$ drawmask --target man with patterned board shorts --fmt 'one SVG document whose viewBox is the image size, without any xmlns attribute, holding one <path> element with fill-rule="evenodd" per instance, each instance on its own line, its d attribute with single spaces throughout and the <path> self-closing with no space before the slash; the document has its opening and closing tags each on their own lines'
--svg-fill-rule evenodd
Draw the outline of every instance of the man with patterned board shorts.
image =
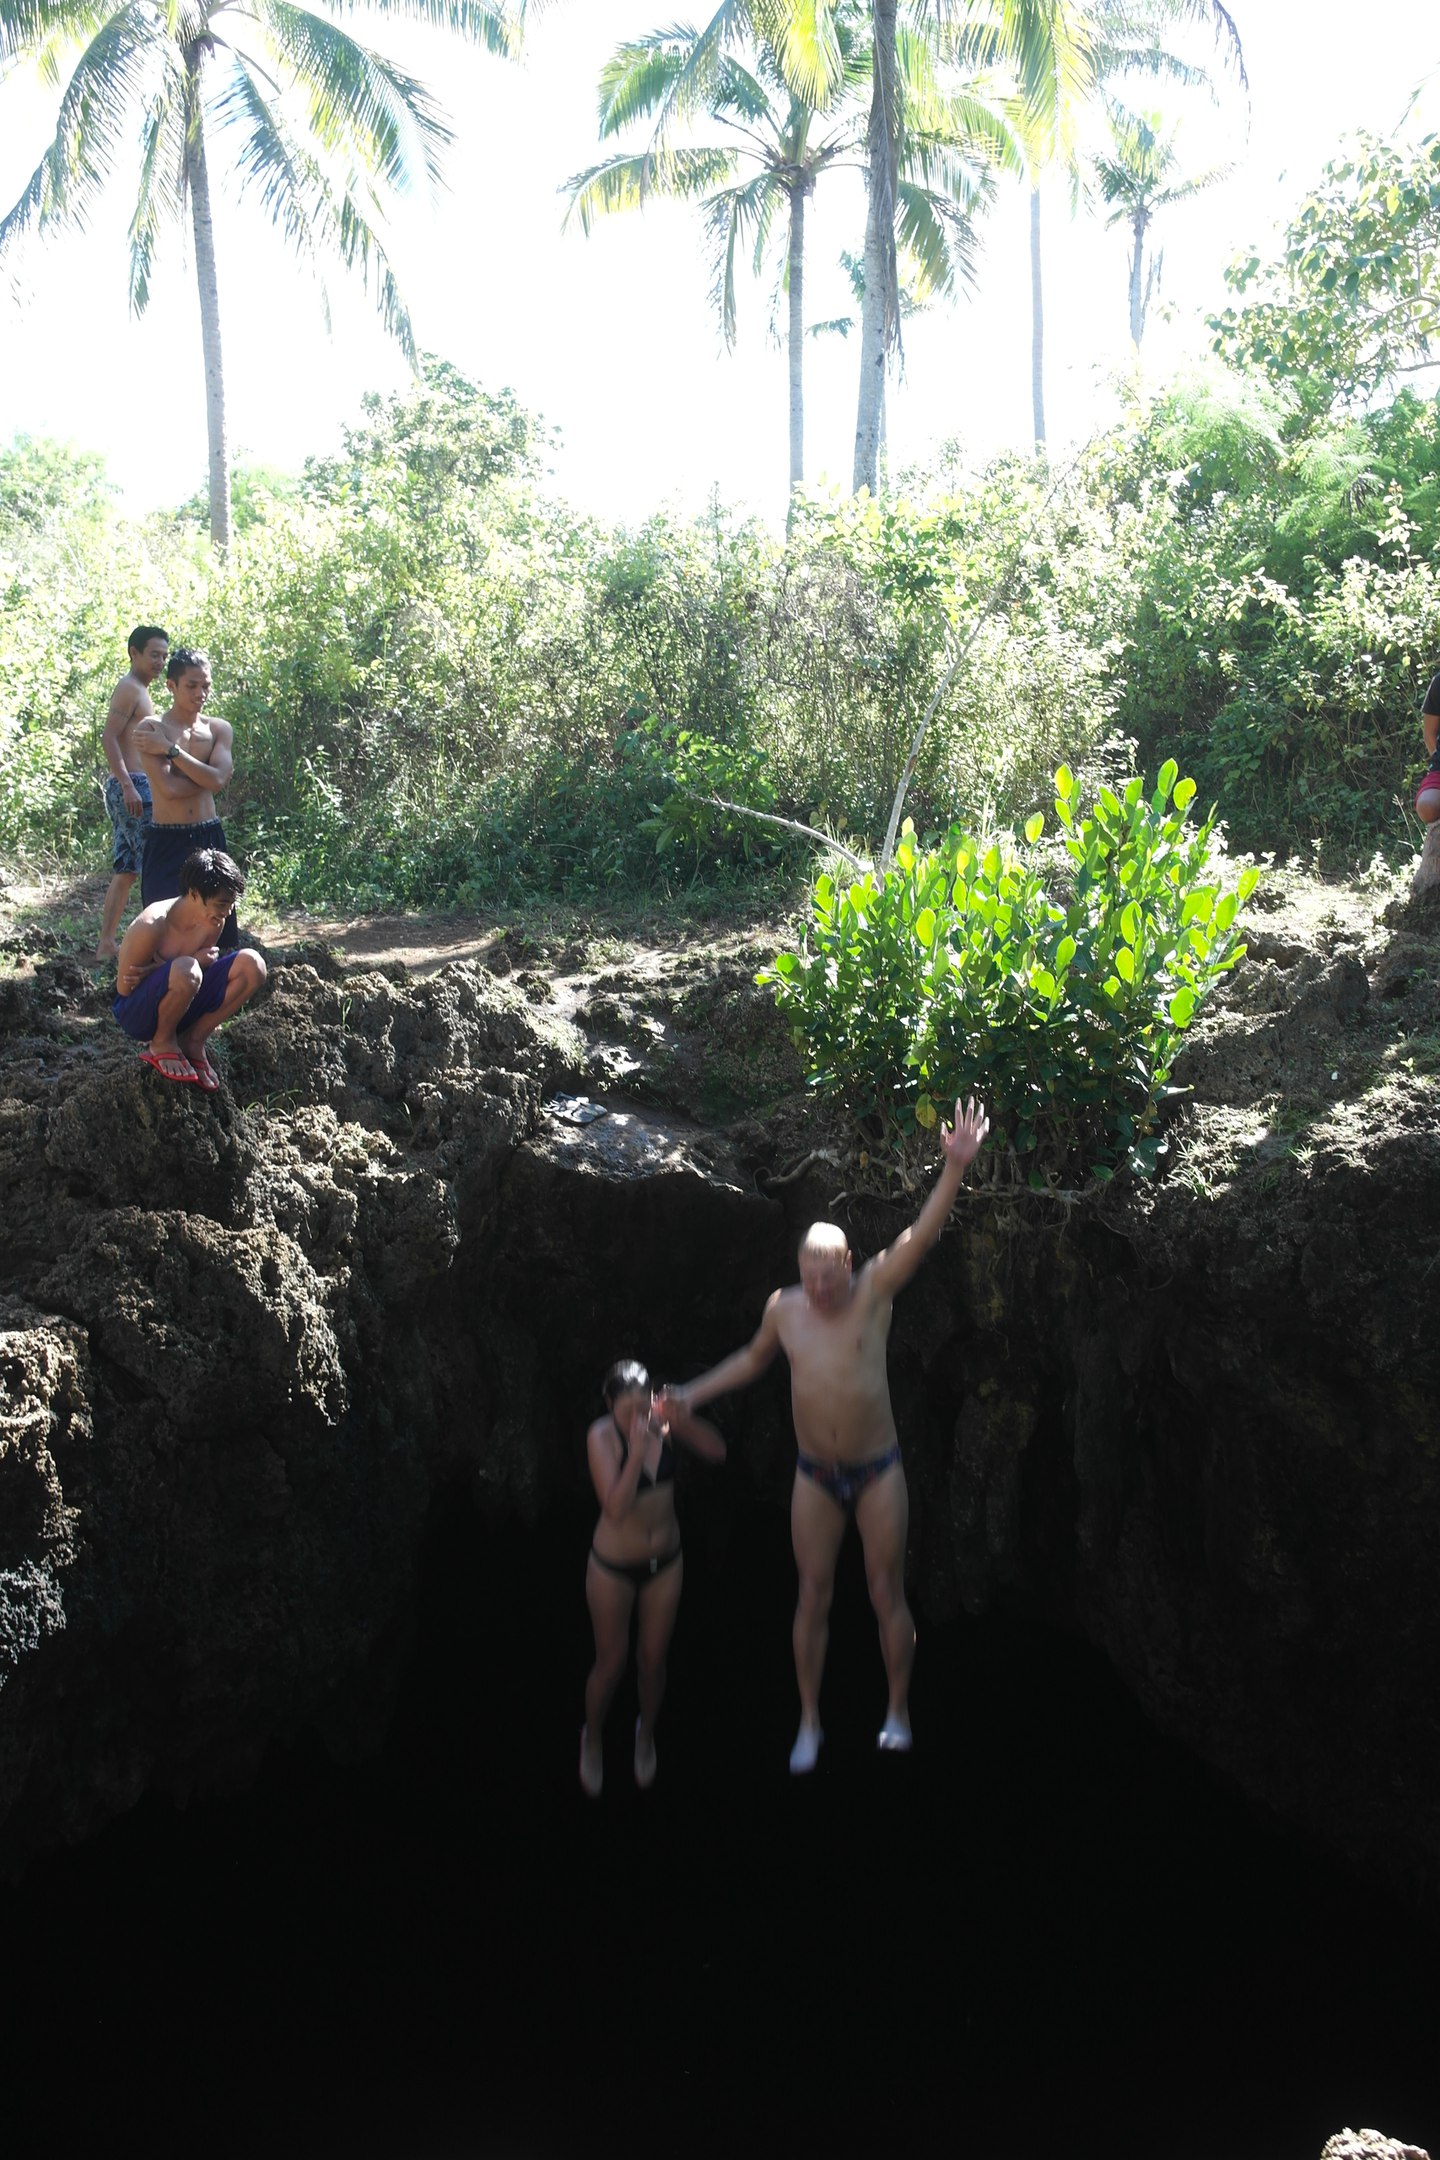
<svg viewBox="0 0 1440 2160">
<path fill-rule="evenodd" d="M 1427 828 L 1421 855 L 1413 876 L 1412 889 L 1415 893 L 1440 888 L 1440 672 L 1431 680 L 1422 705 L 1422 728 L 1425 747 L 1430 757 L 1430 766 L 1423 778 L 1416 800 L 1417 814 Z"/>
<path fill-rule="evenodd" d="M 158 625 L 136 626 L 128 641 L 129 672 L 121 679 L 112 695 L 103 733 L 103 748 L 108 770 L 105 786 L 105 805 L 113 831 L 111 882 L 105 898 L 95 958 L 100 961 L 117 957 L 119 921 L 143 861 L 143 832 L 150 813 L 150 786 L 132 742 L 138 722 L 155 714 L 148 687 L 166 669 L 169 637 Z"/>
</svg>

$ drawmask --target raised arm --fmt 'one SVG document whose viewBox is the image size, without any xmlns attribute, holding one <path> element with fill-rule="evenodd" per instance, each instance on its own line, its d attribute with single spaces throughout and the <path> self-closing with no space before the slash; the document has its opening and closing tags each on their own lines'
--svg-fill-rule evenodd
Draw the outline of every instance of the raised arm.
<svg viewBox="0 0 1440 2160">
<path fill-rule="evenodd" d="M 725 1440 L 713 1424 L 694 1415 L 686 1400 L 677 1400 L 667 1388 L 664 1392 L 663 1404 L 671 1432 L 676 1439 L 707 1461 L 718 1463 L 725 1461 L 727 1450 Z"/>
<path fill-rule="evenodd" d="M 944 1162 L 936 1183 L 915 1222 L 869 1263 L 866 1272 L 872 1285 L 882 1297 L 892 1298 L 905 1286 L 939 1238 L 965 1174 L 988 1132 L 988 1117 L 971 1099 L 964 1107 L 957 1098 L 954 1124 L 943 1135 Z"/>
<path fill-rule="evenodd" d="M 768 1300 L 760 1326 L 749 1344 L 683 1387 L 667 1387 L 664 1393 L 667 1407 L 673 1417 L 692 1411 L 717 1397 L 750 1384 L 770 1366 L 781 1348 L 778 1330 L 778 1309 L 781 1293 L 777 1290 Z"/>
</svg>

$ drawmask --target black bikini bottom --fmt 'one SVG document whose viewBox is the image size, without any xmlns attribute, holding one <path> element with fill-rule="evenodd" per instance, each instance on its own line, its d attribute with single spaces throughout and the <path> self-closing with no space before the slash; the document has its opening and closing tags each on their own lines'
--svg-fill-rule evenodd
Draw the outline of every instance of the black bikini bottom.
<svg viewBox="0 0 1440 2160">
<path fill-rule="evenodd" d="M 604 1571 L 618 1578 L 626 1580 L 639 1587 L 652 1580 L 680 1559 L 682 1547 L 678 1544 L 668 1552 L 637 1562 L 622 1562 L 611 1560 L 599 1554 L 592 1545 L 590 1556 Z"/>
</svg>

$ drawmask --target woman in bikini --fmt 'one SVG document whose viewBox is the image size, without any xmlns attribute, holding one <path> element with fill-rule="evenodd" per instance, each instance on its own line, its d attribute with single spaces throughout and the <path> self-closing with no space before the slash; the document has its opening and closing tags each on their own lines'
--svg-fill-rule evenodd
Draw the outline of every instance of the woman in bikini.
<svg viewBox="0 0 1440 2160">
<path fill-rule="evenodd" d="M 656 1775 L 655 1725 L 665 1688 L 667 1653 L 677 1617 L 683 1571 L 680 1532 L 674 1501 L 675 1441 L 717 1464 L 725 1459 L 725 1443 L 714 1427 L 682 1407 L 661 1406 L 644 1367 L 629 1359 L 613 1365 L 602 1386 L 608 1413 L 589 1427 L 587 1444 L 590 1472 L 601 1510 L 587 1564 L 586 1590 L 595 1635 L 596 1659 L 586 1685 L 579 1769 L 582 1788 L 592 1798 L 603 1789 L 603 1724 L 628 1659 L 631 1615 L 638 1610 L 637 1671 L 640 1714 L 635 1727 L 634 1772 L 637 1785 L 648 1789 Z"/>
</svg>

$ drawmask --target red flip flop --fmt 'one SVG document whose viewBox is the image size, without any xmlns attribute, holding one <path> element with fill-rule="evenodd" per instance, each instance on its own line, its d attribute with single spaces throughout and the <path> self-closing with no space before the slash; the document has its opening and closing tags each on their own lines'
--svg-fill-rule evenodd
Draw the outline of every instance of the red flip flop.
<svg viewBox="0 0 1440 2160">
<path fill-rule="evenodd" d="M 205 1052 L 201 1050 L 191 1061 L 194 1066 L 196 1081 L 204 1092 L 217 1092 L 220 1087 L 220 1077 Z"/>
<path fill-rule="evenodd" d="M 147 1050 L 140 1053 L 140 1061 L 152 1067 L 165 1079 L 179 1083 L 199 1083 L 200 1075 L 188 1059 L 178 1052 L 153 1053 Z"/>
</svg>

